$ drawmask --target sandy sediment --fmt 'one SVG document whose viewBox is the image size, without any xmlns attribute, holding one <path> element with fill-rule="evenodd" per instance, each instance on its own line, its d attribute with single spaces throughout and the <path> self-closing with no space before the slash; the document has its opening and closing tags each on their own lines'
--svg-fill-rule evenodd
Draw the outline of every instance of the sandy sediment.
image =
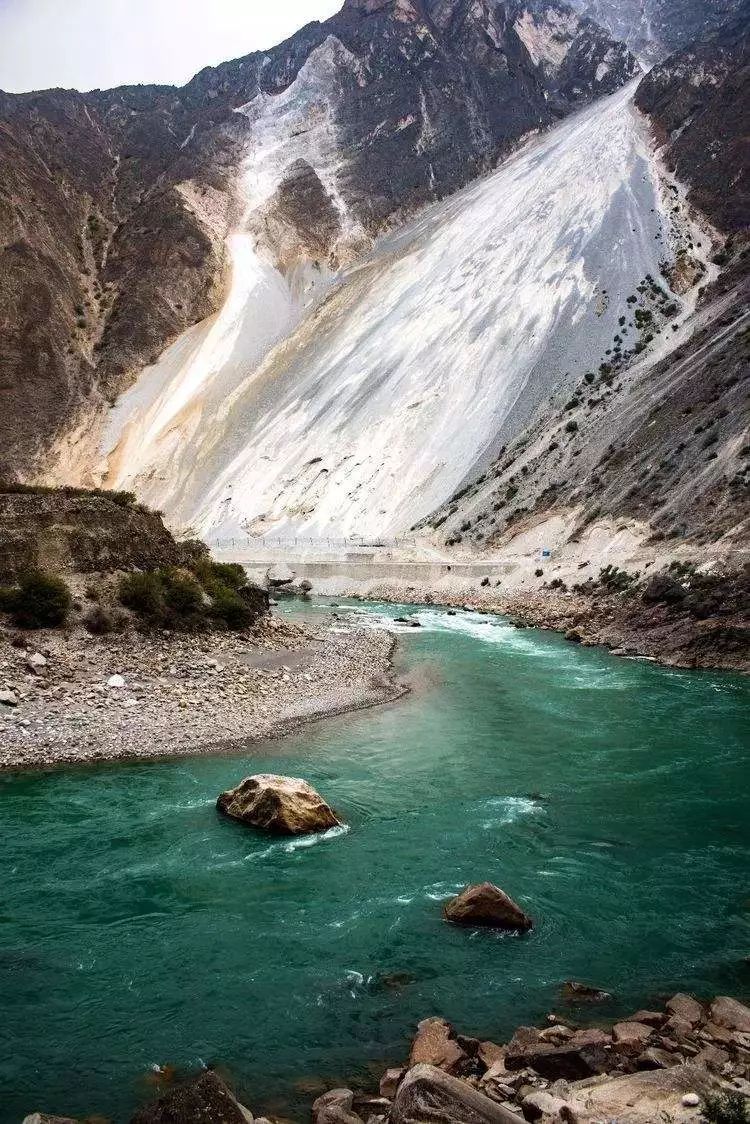
<svg viewBox="0 0 750 1124">
<path fill-rule="evenodd" d="M 312 720 L 398 698 L 406 689 L 395 680 L 392 668 L 394 637 L 374 630 L 335 630 L 323 619 L 316 628 L 271 618 L 247 635 L 230 634 L 192 635 L 130 633 L 120 636 L 99 638 L 82 631 L 0 636 L 0 714 L 0 769 L 49 767 L 54 765 L 228 751 L 265 738 L 280 736 Z"/>
</svg>

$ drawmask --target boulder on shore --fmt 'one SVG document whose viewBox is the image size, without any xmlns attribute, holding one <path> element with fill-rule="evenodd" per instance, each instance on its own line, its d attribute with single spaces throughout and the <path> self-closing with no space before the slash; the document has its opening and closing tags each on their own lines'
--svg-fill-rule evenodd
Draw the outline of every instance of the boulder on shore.
<svg viewBox="0 0 750 1124">
<path fill-rule="evenodd" d="M 712 1022 L 728 1029 L 743 1033 L 750 1033 L 750 1008 L 730 997 L 720 996 L 715 998 L 710 1007 L 710 1014 Z"/>
<path fill-rule="evenodd" d="M 325 831 L 341 824 L 330 807 L 314 789 L 302 779 L 270 774 L 259 774 L 245 778 L 236 788 L 223 792 L 217 799 L 217 810 L 230 817 L 254 827 L 283 834 L 302 834 Z"/>
<path fill-rule="evenodd" d="M 434 1124 L 520 1124 L 522 1117 L 501 1105 L 467 1083 L 427 1064 L 419 1064 L 410 1069 L 399 1086 L 390 1114 L 391 1124 L 419 1124 L 428 1120 Z"/>
<path fill-rule="evenodd" d="M 488 881 L 480 884 L 470 886 L 448 902 L 444 908 L 445 919 L 451 922 L 471 926 L 485 926 L 517 931 L 526 931 L 532 928 L 534 921 L 503 890 Z"/>
</svg>

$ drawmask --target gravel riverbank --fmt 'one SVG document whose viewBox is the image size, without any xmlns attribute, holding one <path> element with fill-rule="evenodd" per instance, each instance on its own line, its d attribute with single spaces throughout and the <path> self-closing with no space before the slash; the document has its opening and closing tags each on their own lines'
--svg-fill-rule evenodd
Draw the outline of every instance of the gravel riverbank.
<svg viewBox="0 0 750 1124">
<path fill-rule="evenodd" d="M 126 633 L 120 636 L 94 637 L 83 631 L 0 635 L 0 769 L 31 768 L 122 759 L 147 758 L 228 750 L 240 743 L 280 736 L 308 721 L 398 698 L 406 689 L 395 681 L 392 670 L 393 636 L 371 630 L 333 631 L 326 620 L 314 629 L 271 617 L 247 634 L 222 633 L 195 635 Z"/>
</svg>

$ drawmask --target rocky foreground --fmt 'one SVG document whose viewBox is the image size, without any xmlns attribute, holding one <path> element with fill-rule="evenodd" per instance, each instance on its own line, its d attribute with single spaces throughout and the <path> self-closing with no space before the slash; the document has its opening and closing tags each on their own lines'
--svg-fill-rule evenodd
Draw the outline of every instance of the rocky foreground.
<svg viewBox="0 0 750 1124">
<path fill-rule="evenodd" d="M 84 631 L 0 632 L 0 769 L 17 768 L 197 753 L 286 733 L 303 721 L 359 708 L 397 697 L 404 690 L 395 683 L 390 669 L 394 638 L 374 631 L 333 631 L 322 621 L 317 631 L 271 616 L 262 619 L 246 633 L 177 634 L 164 632 L 93 636 Z"/>
<path fill-rule="evenodd" d="M 718 997 L 706 1005 L 689 995 L 676 994 L 661 1009 L 640 1010 L 612 1026 L 578 1028 L 572 1020 L 549 1014 L 545 1028 L 519 1027 L 510 1041 L 503 1045 L 458 1034 L 442 1017 L 421 1021 L 404 1065 L 386 1070 L 377 1090 L 363 1091 L 341 1088 L 325 1092 L 312 1105 L 312 1124 L 518 1124 L 522 1121 L 577 1124 L 740 1124 L 750 1118 L 750 1008 L 729 997 Z M 178 1085 L 134 1116 L 131 1124 L 257 1124 L 273 1124 L 240 1104 L 216 1072 L 205 1071 L 195 1079 Z M 586 985 L 569 982 L 563 991 L 578 1002 L 612 998 Z M 67 1118 L 33 1114 L 23 1124 L 77 1124 Z"/>
</svg>

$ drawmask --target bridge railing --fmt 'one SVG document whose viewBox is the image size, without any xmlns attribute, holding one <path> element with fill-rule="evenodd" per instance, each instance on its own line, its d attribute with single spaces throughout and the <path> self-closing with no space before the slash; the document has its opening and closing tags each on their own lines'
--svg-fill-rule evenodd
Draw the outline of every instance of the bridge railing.
<svg viewBox="0 0 750 1124">
<path fill-rule="evenodd" d="M 256 536 L 236 536 L 211 540 L 209 546 L 220 550 L 235 549 L 249 550 L 255 553 L 309 550 L 362 550 L 402 548 L 415 545 L 417 541 L 416 537 L 403 536 L 391 538 L 375 538 L 369 539 L 357 537 L 345 538 L 324 537 L 316 538 L 301 537 L 275 538 Z"/>
</svg>

